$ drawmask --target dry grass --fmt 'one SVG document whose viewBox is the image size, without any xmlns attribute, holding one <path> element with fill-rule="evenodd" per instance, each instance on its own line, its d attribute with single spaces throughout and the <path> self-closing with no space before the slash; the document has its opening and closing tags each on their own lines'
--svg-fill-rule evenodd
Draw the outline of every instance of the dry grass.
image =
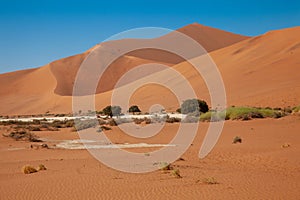
<svg viewBox="0 0 300 200">
<path fill-rule="evenodd" d="M 42 164 L 41 164 L 37 167 L 37 171 L 47 170 L 47 168 Z"/>
<path fill-rule="evenodd" d="M 289 148 L 290 146 L 290 144 L 289 143 L 285 143 L 281 145 L 281 148 Z"/>
<path fill-rule="evenodd" d="M 38 172 L 38 170 L 31 166 L 27 165 L 22 167 L 22 172 L 25 174 L 29 174 Z"/>
<path fill-rule="evenodd" d="M 238 136 L 237 136 L 234 138 L 232 143 L 234 144 L 238 143 L 242 143 L 242 138 Z"/>
<path fill-rule="evenodd" d="M 212 185 L 215 184 L 219 184 L 215 178 L 213 177 L 209 177 L 204 179 L 203 180 L 202 182 L 206 184 Z"/>
<path fill-rule="evenodd" d="M 164 171 L 173 170 L 173 166 L 169 163 L 165 162 L 161 162 L 163 163 L 159 163 L 159 169 Z"/>
<path fill-rule="evenodd" d="M 176 178 L 182 178 L 182 175 L 181 177 L 179 169 L 175 169 L 173 170 L 172 170 L 171 174 Z"/>
<path fill-rule="evenodd" d="M 12 132 L 8 135 L 3 135 L 3 136 L 12 138 L 18 141 L 20 140 L 34 142 L 42 142 L 42 140 L 38 139 L 38 137 L 32 133 L 25 131 L 14 131 Z"/>
</svg>

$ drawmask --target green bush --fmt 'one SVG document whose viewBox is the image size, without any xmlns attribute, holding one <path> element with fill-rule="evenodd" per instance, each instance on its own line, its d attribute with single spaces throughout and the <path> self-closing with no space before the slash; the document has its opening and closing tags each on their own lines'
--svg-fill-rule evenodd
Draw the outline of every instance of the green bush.
<svg viewBox="0 0 300 200">
<path fill-rule="evenodd" d="M 270 108 L 263 108 L 243 107 L 230 107 L 220 112 L 212 111 L 210 111 L 206 113 L 200 115 L 200 121 L 217 121 L 225 119 L 226 120 L 230 119 L 233 120 L 248 120 L 256 118 L 279 118 L 285 115 L 284 114 L 283 112 L 279 110 L 274 110 Z"/>
<path fill-rule="evenodd" d="M 209 109 L 207 103 L 205 101 L 197 99 L 189 99 L 187 100 L 186 100 L 182 103 L 181 108 L 180 110 L 182 114 L 187 114 L 194 113 L 199 115 L 201 113 L 206 113 Z"/>
<path fill-rule="evenodd" d="M 211 111 L 204 113 L 200 115 L 200 121 L 212 121 L 212 122 L 224 120 L 228 120 L 229 118 L 228 114 L 227 116 L 225 111 L 219 112 L 214 111 Z"/>
<path fill-rule="evenodd" d="M 137 105 L 133 105 L 129 108 L 129 112 L 135 114 L 136 112 L 140 113 L 141 111 Z"/>
</svg>

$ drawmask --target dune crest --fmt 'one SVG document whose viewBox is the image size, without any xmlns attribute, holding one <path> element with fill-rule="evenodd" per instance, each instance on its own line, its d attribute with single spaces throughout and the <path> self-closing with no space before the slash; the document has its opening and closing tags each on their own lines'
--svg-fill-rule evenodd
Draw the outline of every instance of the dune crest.
<svg viewBox="0 0 300 200">
<path fill-rule="evenodd" d="M 216 29 L 196 24 L 192 24 L 178 30 L 190 36 L 204 46 L 213 60 L 218 66 L 223 78 L 227 94 L 229 105 L 274 106 L 278 107 L 298 105 L 300 97 L 300 76 L 298 72 L 300 60 L 300 27 L 291 28 L 269 32 L 259 36 L 251 38 L 230 33 Z M 0 110 L 0 115 L 33 114 L 41 114 L 46 112 L 57 113 L 67 113 L 71 112 L 72 99 L 71 95 L 76 74 L 81 63 L 92 49 L 84 53 L 55 61 L 40 68 L 0 74 L 0 95 L 1 99 Z M 210 97 L 204 82 L 201 77 L 197 75 L 190 64 L 173 54 L 150 49 L 142 51 L 134 51 L 122 56 L 110 65 L 100 82 L 97 89 L 96 101 L 98 110 L 111 103 L 110 98 L 115 84 L 124 73 L 141 64 L 158 63 L 171 67 L 181 73 L 194 87 L 198 97 L 209 101 Z M 178 107 L 178 102 L 169 99 L 173 95 L 162 88 L 158 88 L 150 85 L 141 89 L 132 97 L 131 101 L 136 102 L 143 108 L 149 108 L 157 99 L 171 111 Z M 137 40 L 131 39 L 102 43 L 109 48 L 114 48 L 118 42 L 125 43 L 134 41 L 139 42 L 145 42 L 145 40 Z M 157 73 L 162 79 L 169 75 L 163 71 L 158 72 L 150 70 L 148 74 L 137 75 L 137 79 L 145 79 L 149 75 Z M 172 38 L 172 33 L 152 40 L 158 42 Z M 181 84 L 175 81 L 176 77 L 167 77 L 174 80 L 174 84 Z M 155 87 L 156 93 L 149 96 Z M 200 60 L 201 56 L 192 59 Z M 122 87 L 126 87 L 126 81 Z"/>
</svg>

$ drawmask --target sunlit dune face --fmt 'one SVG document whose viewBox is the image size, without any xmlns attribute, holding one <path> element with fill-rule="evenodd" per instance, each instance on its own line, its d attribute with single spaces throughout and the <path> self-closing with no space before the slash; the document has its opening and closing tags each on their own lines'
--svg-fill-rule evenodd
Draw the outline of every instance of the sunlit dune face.
<svg viewBox="0 0 300 200">
<path fill-rule="evenodd" d="M 137 89 L 133 94 L 130 99 L 130 105 L 142 105 L 140 109 L 144 112 L 150 112 L 161 111 L 161 109 L 163 109 L 167 111 L 174 111 L 178 108 L 180 107 L 181 102 L 178 102 L 177 98 L 173 92 L 170 89 L 158 84 L 151 84 L 151 83 L 143 86 Z M 168 106 L 171 105 L 173 106 Z"/>
</svg>

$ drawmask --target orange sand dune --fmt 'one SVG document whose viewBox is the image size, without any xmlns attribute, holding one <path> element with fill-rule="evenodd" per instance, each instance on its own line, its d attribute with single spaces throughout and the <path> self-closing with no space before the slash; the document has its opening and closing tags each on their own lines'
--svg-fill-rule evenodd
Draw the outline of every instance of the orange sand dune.
<svg viewBox="0 0 300 200">
<path fill-rule="evenodd" d="M 218 31 L 214 34 L 215 29 L 193 24 L 181 29 L 182 33 L 188 30 L 192 37 L 198 37 L 197 31 L 203 35 L 208 34 L 212 45 L 206 48 L 212 50 L 217 48 L 216 43 L 218 43 L 220 48 L 210 53 L 210 55 L 219 68 L 225 84 L 229 105 L 281 106 L 294 105 L 299 104 L 300 94 L 300 76 L 297 72 L 300 61 L 299 57 L 300 41 L 299 35 L 300 31 L 299 27 L 269 32 L 263 35 L 252 38 L 248 38 L 236 35 L 229 37 L 227 32 Z M 48 111 L 52 113 L 71 112 L 72 97 L 68 96 L 72 90 L 74 79 L 78 67 L 90 50 L 85 53 L 56 61 L 41 68 L 22 71 L 0 75 L 0 90 L 1 98 L 0 115 L 25 114 L 40 114 Z M 203 80 L 195 72 L 187 62 L 176 64 L 178 57 L 170 56 L 163 62 L 162 58 L 158 56 L 156 61 L 148 52 L 144 52 L 144 58 L 140 51 L 136 51 L 123 56 L 112 64 L 101 81 L 105 84 L 98 85 L 98 92 L 103 92 L 96 95 L 97 110 L 111 103 L 110 99 L 112 91 L 109 91 L 121 76 L 132 68 L 140 64 L 155 62 L 170 66 L 177 64 L 173 68 L 183 75 L 193 86 L 198 96 L 210 102 L 208 91 Z M 136 91 L 130 101 L 139 105 L 146 110 L 155 102 L 163 105 L 169 110 L 175 110 L 180 103 L 165 92 L 166 88 L 148 86 Z M 181 87 L 181 83 L 176 76 L 169 76 L 169 73 L 163 71 L 152 75 L 158 79 L 169 80 L 172 85 Z M 220 45 L 220 41 L 210 36 L 220 36 L 224 33 L 224 43 Z M 114 46 L 117 41 L 100 44 Z M 201 56 L 193 59 L 197 62 L 201 62 Z M 144 79 L 136 74 L 137 79 Z M 162 40 L 167 35 L 157 39 Z M 126 91 L 126 85 L 121 88 Z M 225 44 L 230 46 L 222 48 Z M 156 52 L 155 56 L 162 52 Z M 151 80 L 144 76 L 145 80 Z M 121 40 L 120 42 L 129 42 Z"/>
<path fill-rule="evenodd" d="M 298 73 L 300 64 L 300 37 L 300 27 L 296 27 L 277 31 L 273 31 L 257 37 L 248 39 L 230 46 L 211 52 L 210 55 L 218 67 L 223 78 L 227 95 L 228 105 L 270 106 L 280 107 L 289 106 L 294 106 L 300 104 L 300 74 Z M 183 62 L 173 67 L 188 79 L 197 93 L 198 97 L 209 101 L 210 97 L 206 86 L 203 80 L 188 62 Z M 135 95 L 133 100 L 146 107 L 149 107 L 153 101 L 148 102 L 146 97 L 149 91 L 156 91 L 148 86 L 148 90 Z M 169 108 L 176 109 L 176 105 L 171 105 L 170 98 L 166 97 L 159 100 L 163 104 L 167 103 Z M 160 77 L 169 77 L 169 71 L 160 72 Z M 192 59 L 197 63 L 203 63 L 204 61 L 202 57 Z M 173 86 L 178 87 L 179 82 L 175 81 Z M 179 77 L 172 77 L 175 80 Z M 147 97 L 150 99 L 156 97 Z"/>
<path fill-rule="evenodd" d="M 151 39 L 127 39 L 104 42 L 96 46 L 84 53 L 66 58 L 50 63 L 51 69 L 57 80 L 57 86 L 54 93 L 64 96 L 71 96 L 73 91 L 72 91 L 78 70 L 82 62 L 90 51 L 96 47 L 100 46 L 113 54 L 118 52 L 125 47 L 130 47 L 135 50 L 130 52 L 125 55 L 120 57 L 112 63 L 106 71 L 99 83 L 96 94 L 111 90 L 122 75 L 138 65 L 150 63 L 160 63 L 169 66 L 180 63 L 180 62 L 185 61 L 180 57 L 170 52 L 158 49 L 148 48 L 146 47 L 159 45 L 161 43 L 173 44 L 176 40 L 176 35 L 172 32 L 162 37 Z M 209 52 L 235 43 L 248 38 L 248 37 L 235 34 L 197 24 L 192 24 L 179 29 L 178 31 L 183 33 L 190 37 L 200 44 Z M 193 52 L 189 59 L 197 56 L 201 53 Z M 154 71 L 149 71 L 149 74 L 156 72 Z"/>
</svg>

